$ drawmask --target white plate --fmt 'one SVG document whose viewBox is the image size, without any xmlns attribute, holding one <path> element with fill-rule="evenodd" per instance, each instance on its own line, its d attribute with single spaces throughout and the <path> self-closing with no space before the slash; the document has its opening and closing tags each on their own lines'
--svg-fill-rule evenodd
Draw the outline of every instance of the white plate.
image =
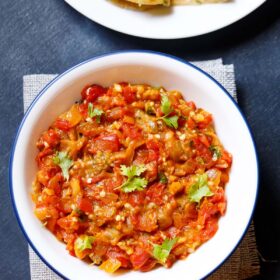
<svg viewBox="0 0 280 280">
<path fill-rule="evenodd" d="M 140 11 L 122 8 L 114 4 L 108 0 L 64 0 L 70 5 L 82 14 L 94 21 L 102 25 L 114 30 L 131 35 L 148 38 L 161 39 L 168 39 L 185 38 L 208 33 L 217 30 L 233 23 L 246 16 L 267 0 L 234 0 L 230 3 L 197 5 L 191 6 L 176 6 L 169 8 L 160 7 L 147 11 Z"/>
</svg>

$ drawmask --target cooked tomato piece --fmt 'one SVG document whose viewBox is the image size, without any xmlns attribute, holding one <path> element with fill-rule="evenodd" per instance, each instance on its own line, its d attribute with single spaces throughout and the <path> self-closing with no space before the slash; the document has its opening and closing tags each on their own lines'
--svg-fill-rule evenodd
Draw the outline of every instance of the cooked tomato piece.
<svg viewBox="0 0 280 280">
<path fill-rule="evenodd" d="M 171 239 L 172 239 L 179 235 L 180 231 L 179 229 L 173 226 L 169 227 L 167 231 L 166 232 L 166 233 L 170 240 Z"/>
<path fill-rule="evenodd" d="M 218 205 L 211 202 L 210 202 L 206 199 L 201 203 L 200 210 L 198 214 L 198 224 L 203 225 L 210 219 L 211 219 L 217 215 L 220 211 Z"/>
<path fill-rule="evenodd" d="M 148 141 L 147 141 L 146 145 L 149 153 L 148 158 L 148 162 L 153 161 L 157 161 L 159 158 L 159 152 L 160 146 L 158 142 L 154 140 L 150 140 Z"/>
<path fill-rule="evenodd" d="M 224 189 L 222 188 L 218 188 L 215 192 L 213 196 L 209 197 L 209 201 L 213 203 L 220 202 L 224 202 L 225 200 Z"/>
<path fill-rule="evenodd" d="M 133 124 L 131 125 L 135 124 L 135 121 L 133 117 L 126 115 L 125 115 L 123 119 L 123 122 L 129 124 Z"/>
<path fill-rule="evenodd" d="M 156 161 L 160 160 L 159 159 L 159 151 L 154 150 L 150 149 L 152 150 L 148 150 L 148 153 L 147 162 Z"/>
<path fill-rule="evenodd" d="M 71 129 L 71 125 L 69 121 L 67 120 L 59 119 L 59 118 L 55 121 L 54 126 L 63 131 L 69 131 Z"/>
<path fill-rule="evenodd" d="M 39 205 L 36 207 L 34 212 L 38 219 L 42 221 L 47 223 L 47 226 L 49 230 L 54 231 L 55 225 L 57 221 L 58 216 L 58 212 L 56 208 L 52 205 L 46 205 L 42 204 L 44 205 Z"/>
<path fill-rule="evenodd" d="M 154 160 L 154 161 L 149 162 L 146 166 L 145 178 L 148 179 L 149 182 L 153 182 L 158 176 L 158 165 L 157 161 Z"/>
<path fill-rule="evenodd" d="M 143 191 L 136 191 L 128 194 L 128 199 L 127 197 L 128 203 L 129 203 L 133 206 L 138 206 L 143 205 L 143 204 L 145 200 L 145 192 Z"/>
<path fill-rule="evenodd" d="M 150 233 L 154 231 L 158 228 L 157 219 L 157 215 L 153 209 L 148 209 L 150 210 L 143 211 L 143 212 L 138 214 L 137 222 L 135 225 L 138 230 Z"/>
<path fill-rule="evenodd" d="M 126 112 L 126 109 L 123 107 L 114 107 L 111 111 L 106 114 L 106 119 L 109 121 L 113 121 L 121 119 L 125 116 Z"/>
<path fill-rule="evenodd" d="M 75 256 L 74 247 L 74 241 L 76 240 L 77 236 L 77 234 L 75 233 L 70 233 L 65 230 L 61 230 L 61 234 L 63 239 L 66 244 L 67 244 L 66 249 L 69 251 L 70 255 Z"/>
<path fill-rule="evenodd" d="M 118 260 L 121 264 L 122 267 L 127 268 L 131 266 L 130 261 L 128 256 L 123 250 L 119 249 L 120 248 L 116 246 L 112 247 L 112 246 L 107 250 L 107 254 L 106 254 L 110 259 L 114 259 Z"/>
<path fill-rule="evenodd" d="M 163 202 L 163 195 L 164 189 L 167 187 L 164 184 L 160 183 L 156 183 L 149 187 L 146 193 L 146 200 L 149 202 L 153 202 L 159 205 L 161 205 Z"/>
<path fill-rule="evenodd" d="M 95 184 L 99 182 L 104 180 L 105 179 L 110 178 L 110 174 L 109 174 L 106 172 L 102 172 L 100 173 L 92 178 L 91 177 L 89 182 L 88 179 L 84 179 L 83 182 L 84 184 L 89 186 L 90 185 Z"/>
<path fill-rule="evenodd" d="M 186 119 L 182 117 L 181 116 L 178 120 L 178 126 L 181 127 L 185 126 L 186 124 Z"/>
<path fill-rule="evenodd" d="M 190 117 L 188 117 L 187 122 L 187 127 L 190 129 L 194 129 L 196 126 L 196 124 L 194 120 Z"/>
<path fill-rule="evenodd" d="M 126 123 L 124 123 L 121 128 L 122 129 L 124 138 L 129 137 L 131 139 L 140 139 L 142 136 L 141 130 L 137 127 Z"/>
<path fill-rule="evenodd" d="M 139 268 L 139 270 L 143 272 L 147 272 L 153 269 L 157 263 L 157 261 L 155 259 L 151 258 L 149 258 L 145 263 L 144 265 Z"/>
<path fill-rule="evenodd" d="M 112 192 L 118 187 L 122 184 L 123 180 L 123 178 L 120 174 L 116 174 L 112 179 L 112 177 L 106 180 L 105 181 L 104 183 L 106 191 L 108 192 Z"/>
<path fill-rule="evenodd" d="M 90 85 L 92 86 L 88 86 L 83 89 L 81 94 L 83 99 L 89 102 L 93 102 L 100 96 L 106 93 L 107 89 L 99 85 Z"/>
<path fill-rule="evenodd" d="M 133 163 L 136 165 L 145 164 L 149 162 L 149 153 L 148 149 L 146 149 L 140 148 L 142 149 L 137 149 L 135 152 L 134 159 Z"/>
<path fill-rule="evenodd" d="M 43 133 L 37 144 L 37 146 L 40 150 L 41 149 L 45 147 L 47 148 L 50 147 L 52 148 L 59 144 L 60 138 L 60 137 L 56 131 L 54 129 L 50 128 L 49 130 Z"/>
<path fill-rule="evenodd" d="M 54 150 L 50 148 L 47 148 L 38 153 L 37 158 L 36 156 L 36 160 L 37 162 L 39 167 L 43 167 L 44 163 L 43 165 L 43 161 L 46 156 L 54 154 Z"/>
<path fill-rule="evenodd" d="M 86 118 L 88 115 L 88 103 L 82 103 L 80 104 L 79 105 L 79 110 L 82 115 Z"/>
<path fill-rule="evenodd" d="M 119 150 L 120 146 L 119 140 L 117 136 L 118 135 L 113 134 L 109 135 L 100 136 L 93 141 L 92 145 L 89 150 L 90 152 L 95 153 L 99 151 L 107 151 L 116 152 Z"/>
<path fill-rule="evenodd" d="M 121 87 L 125 87 L 128 86 L 129 83 L 124 81 L 122 81 L 118 83 Z"/>
<path fill-rule="evenodd" d="M 225 150 L 224 150 L 222 154 L 222 159 L 223 159 L 229 163 L 227 164 L 231 164 L 232 162 L 232 155 Z"/>
<path fill-rule="evenodd" d="M 195 148 L 197 155 L 201 157 L 203 161 L 203 164 L 209 168 L 213 165 L 212 156 L 212 154 L 209 148 L 209 146 L 207 146 L 209 143 L 206 137 L 207 136 L 201 138 L 203 139 L 202 141 L 200 136 L 197 137 L 199 138 L 193 139 Z"/>
<path fill-rule="evenodd" d="M 208 115 L 204 116 L 204 119 L 205 120 L 201 121 L 197 124 L 198 128 L 203 129 L 207 127 L 211 122 L 212 124 L 213 118 L 212 120 L 212 115 L 210 114 L 206 114 Z"/>
<path fill-rule="evenodd" d="M 73 232 L 79 229 L 79 223 L 75 217 L 71 217 L 70 215 L 65 217 L 64 217 L 57 220 L 57 224 L 62 228 L 71 232 Z"/>
<path fill-rule="evenodd" d="M 135 90 L 134 90 L 129 86 L 125 86 L 123 89 L 123 95 L 125 99 L 125 100 L 127 103 L 131 103 L 135 101 L 136 99 L 136 94 Z"/>
<path fill-rule="evenodd" d="M 197 219 L 198 215 L 197 205 L 194 203 L 187 203 L 184 208 L 184 218 L 188 220 L 193 220 Z"/>
<path fill-rule="evenodd" d="M 150 258 L 150 254 L 148 253 L 143 249 L 138 247 L 136 247 L 135 252 L 130 256 L 130 260 L 132 264 L 133 268 L 137 270 L 141 268 L 147 263 Z"/>
<path fill-rule="evenodd" d="M 206 135 L 204 134 L 202 134 L 198 136 L 199 141 L 203 144 L 208 148 L 210 147 L 210 144 L 208 139 Z"/>
<path fill-rule="evenodd" d="M 218 228 L 217 218 L 215 217 L 214 217 L 206 221 L 205 227 L 201 234 L 201 237 L 203 241 L 206 241 L 213 237 L 216 232 L 217 232 Z"/>
<path fill-rule="evenodd" d="M 196 110 L 196 106 L 194 102 L 193 101 L 189 101 L 185 103 L 188 105 L 186 106 L 189 106 L 194 112 Z"/>
<path fill-rule="evenodd" d="M 57 174 L 50 179 L 47 186 L 49 189 L 53 189 L 56 195 L 60 195 L 61 191 L 61 185 L 63 181 L 63 177 L 61 173 L 59 173 Z"/>
<path fill-rule="evenodd" d="M 78 202 L 78 208 L 83 211 L 88 213 L 92 213 L 93 211 L 93 205 L 91 201 L 87 198 L 81 198 Z"/>
</svg>

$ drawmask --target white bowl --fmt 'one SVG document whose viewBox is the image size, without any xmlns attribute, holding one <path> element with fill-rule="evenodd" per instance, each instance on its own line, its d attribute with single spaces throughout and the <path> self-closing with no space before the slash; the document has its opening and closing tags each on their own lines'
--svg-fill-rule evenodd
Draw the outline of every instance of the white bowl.
<svg viewBox="0 0 280 280">
<path fill-rule="evenodd" d="M 57 273 L 65 278 L 74 279 L 96 279 L 101 280 L 117 278 L 122 280 L 131 279 L 135 280 L 170 279 L 184 275 L 184 279 L 200 279 L 208 275 L 223 263 L 236 247 L 244 234 L 249 224 L 255 204 L 258 185 L 258 168 L 256 152 L 252 136 L 244 118 L 234 101 L 220 84 L 206 73 L 191 64 L 171 56 L 156 53 L 131 51 L 111 54 L 91 59 L 74 67 L 57 77 L 41 91 L 29 108 L 24 117 L 17 133 L 11 155 L 10 166 L 10 188 L 15 212 L 22 230 L 31 246 L 44 262 Z M 226 215 L 219 220 L 219 228 L 215 236 L 183 261 L 177 261 L 171 269 L 160 268 L 144 274 L 140 272 L 133 271 L 116 276 L 112 276 L 69 255 L 64 244 L 58 241 L 53 234 L 46 230 L 38 219 L 33 214 L 33 204 L 31 198 L 31 186 L 37 170 L 35 159 L 37 151 L 35 143 L 41 133 L 46 130 L 56 117 L 76 101 L 80 99 L 80 93 L 85 85 L 95 83 L 103 85 L 109 85 L 117 81 L 126 81 L 132 83 L 145 83 L 157 86 L 161 85 L 168 89 L 176 89 L 182 92 L 186 100 L 192 100 L 200 107 L 204 108 L 213 114 L 217 133 L 225 147 L 233 156 L 233 163 L 230 174 L 230 182 L 226 185 L 227 207 Z"/>
</svg>

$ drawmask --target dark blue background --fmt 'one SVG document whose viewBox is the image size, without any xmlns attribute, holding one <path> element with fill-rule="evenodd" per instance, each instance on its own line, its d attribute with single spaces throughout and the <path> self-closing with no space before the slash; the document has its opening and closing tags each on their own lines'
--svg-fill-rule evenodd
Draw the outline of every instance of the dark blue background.
<svg viewBox="0 0 280 280">
<path fill-rule="evenodd" d="M 0 214 L 0 279 L 29 279 L 29 269 L 27 244 L 18 226 L 11 207 L 8 186 L 8 159 L 13 138 L 23 115 L 22 94 L 22 76 L 31 73 L 60 73 L 80 62 L 97 55 L 112 51 L 128 49 L 148 49 L 169 53 L 188 60 L 201 60 L 222 57 L 225 63 L 234 63 L 235 67 L 239 101 L 240 106 L 246 116 L 254 134 L 260 159 L 261 179 L 258 202 L 254 217 L 259 251 L 262 257 L 262 279 L 280 279 L 279 261 L 280 257 L 280 157 L 280 112 L 279 108 L 280 84 L 280 0 L 269 0 L 251 15 L 229 27 L 213 33 L 195 38 L 169 41 L 161 41 L 137 38 L 121 34 L 107 29 L 83 17 L 60 0 L 39 1 L 35 0 L 0 0 L 0 7 L 0 122 L 0 205 L 1 209 Z"/>
</svg>

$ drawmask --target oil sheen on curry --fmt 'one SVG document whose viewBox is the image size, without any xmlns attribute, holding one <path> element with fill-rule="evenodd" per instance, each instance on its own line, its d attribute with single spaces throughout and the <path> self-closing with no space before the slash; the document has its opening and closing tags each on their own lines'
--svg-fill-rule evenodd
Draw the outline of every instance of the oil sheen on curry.
<svg viewBox="0 0 280 280">
<path fill-rule="evenodd" d="M 184 259 L 202 244 L 214 236 L 218 228 L 219 218 L 226 213 L 225 185 L 228 181 L 232 158 L 231 154 L 224 149 L 215 132 L 212 115 L 192 102 L 184 100 L 179 91 L 168 91 L 161 87 L 154 87 L 144 84 L 134 85 L 123 82 L 114 84 L 108 88 L 97 85 L 86 86 L 81 93 L 81 100 L 55 119 L 47 131 L 42 133 L 37 142 L 38 152 L 36 159 L 38 166 L 38 171 L 33 186 L 32 198 L 35 204 L 35 214 L 45 227 L 55 235 L 57 239 L 65 243 L 68 251 L 71 255 L 92 264 L 109 273 L 115 273 L 119 268 L 147 272 L 158 266 L 171 267 L 176 260 Z"/>
</svg>

